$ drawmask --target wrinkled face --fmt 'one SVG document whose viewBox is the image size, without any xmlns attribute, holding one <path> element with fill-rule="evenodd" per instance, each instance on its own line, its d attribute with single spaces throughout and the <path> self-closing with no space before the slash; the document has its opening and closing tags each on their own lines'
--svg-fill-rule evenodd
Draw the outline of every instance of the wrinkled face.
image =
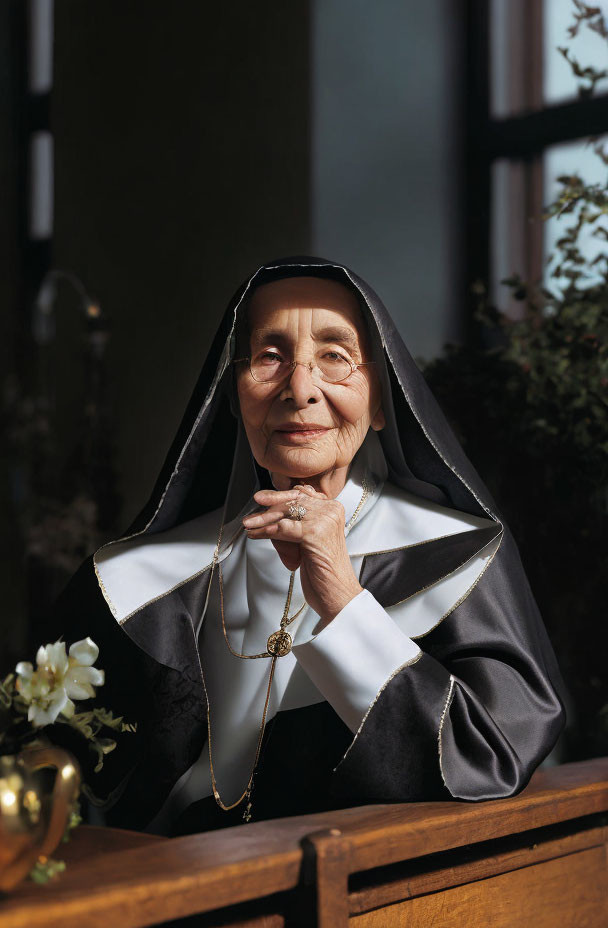
<svg viewBox="0 0 608 928">
<path fill-rule="evenodd" d="M 301 362 L 280 382 L 256 382 L 246 362 L 237 364 L 237 384 L 241 415 L 255 460 L 270 472 L 292 478 L 306 478 L 334 472 L 349 465 L 370 427 L 379 431 L 384 425 L 379 381 L 373 364 L 358 368 L 343 382 L 333 383 L 322 380 L 317 369 L 310 370 L 306 363 L 326 355 L 329 360 L 340 354 L 358 363 L 370 360 L 363 321 L 355 294 L 337 281 L 308 277 L 292 277 L 262 285 L 253 292 L 249 308 L 250 356 L 267 358 L 267 363 L 276 364 L 276 357 Z"/>
</svg>

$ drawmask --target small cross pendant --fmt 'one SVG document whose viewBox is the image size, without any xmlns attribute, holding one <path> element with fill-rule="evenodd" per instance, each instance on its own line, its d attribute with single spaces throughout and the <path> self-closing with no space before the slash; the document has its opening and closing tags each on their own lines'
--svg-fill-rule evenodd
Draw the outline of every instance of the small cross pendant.
<svg viewBox="0 0 608 928">
<path fill-rule="evenodd" d="M 251 813 L 252 805 L 250 801 L 247 804 L 247 805 L 243 814 L 243 819 L 245 822 L 249 822 L 252 816 L 251 817 Z"/>
</svg>

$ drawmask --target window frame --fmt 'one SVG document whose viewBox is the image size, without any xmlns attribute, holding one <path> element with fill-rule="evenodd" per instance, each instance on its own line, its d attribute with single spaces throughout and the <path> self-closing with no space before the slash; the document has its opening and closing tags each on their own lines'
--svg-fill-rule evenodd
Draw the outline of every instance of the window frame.
<svg viewBox="0 0 608 928">
<path fill-rule="evenodd" d="M 524 266 L 517 269 L 525 280 L 542 281 L 544 264 L 543 222 L 539 220 L 544 207 L 544 153 L 552 146 L 608 133 L 608 93 L 547 105 L 543 93 L 543 0 L 523 0 L 519 8 L 520 43 L 513 51 L 516 60 L 527 66 L 516 88 L 512 86 L 508 93 L 517 93 L 517 99 L 509 101 L 518 112 L 505 116 L 493 116 L 491 109 L 491 10 L 489 0 L 465 0 L 464 73 L 463 87 L 464 99 L 464 190 L 463 297 L 466 340 L 471 344 L 479 344 L 483 336 L 474 318 L 480 282 L 490 294 L 492 286 L 492 235 L 493 165 L 501 159 L 522 163 L 523 183 L 519 185 L 518 202 L 514 203 L 514 214 L 524 218 L 520 226 L 505 227 L 505 235 L 519 238 L 517 250 L 524 255 Z"/>
</svg>

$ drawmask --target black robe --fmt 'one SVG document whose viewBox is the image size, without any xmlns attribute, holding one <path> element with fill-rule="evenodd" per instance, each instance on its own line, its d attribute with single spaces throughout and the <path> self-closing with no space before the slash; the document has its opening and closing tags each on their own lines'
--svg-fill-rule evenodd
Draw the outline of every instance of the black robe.
<svg viewBox="0 0 608 928">
<path fill-rule="evenodd" d="M 255 820 L 367 803 L 459 799 L 475 801 L 518 794 L 554 745 L 564 725 L 564 684 L 512 537 L 489 494 L 456 439 L 377 295 L 348 268 L 322 259 L 300 256 L 269 262 L 244 282 L 228 305 L 194 391 L 151 498 L 124 537 L 162 532 L 219 507 L 226 496 L 237 432 L 229 359 L 234 356 L 234 322 L 254 286 L 285 276 L 326 276 L 344 283 L 357 294 L 378 360 L 381 354 L 392 401 L 392 416 L 380 436 L 392 483 L 424 499 L 494 521 L 492 526 L 366 557 L 359 580 L 385 608 L 435 583 L 499 536 L 501 541 L 490 566 L 460 604 L 417 642 L 424 654 L 391 678 L 368 713 L 356 739 L 328 702 L 280 712 L 266 724 L 262 756 L 254 781 Z M 100 647 L 99 665 L 106 671 L 106 684 L 98 691 L 97 702 L 138 723 L 137 735 L 124 733 L 100 774 L 92 774 L 85 755 L 79 752 L 91 788 L 103 799 L 107 824 L 140 829 L 153 819 L 179 777 L 197 760 L 207 741 L 206 703 L 194 627 L 206 596 L 209 570 L 139 608 L 119 625 L 106 600 L 91 557 L 85 561 L 56 604 L 51 628 L 69 643 L 89 635 Z M 240 823 L 242 808 L 226 814 L 208 797 L 190 807 L 173 828 L 176 834 Z M 244 499 L 255 488 L 243 485 Z"/>
</svg>

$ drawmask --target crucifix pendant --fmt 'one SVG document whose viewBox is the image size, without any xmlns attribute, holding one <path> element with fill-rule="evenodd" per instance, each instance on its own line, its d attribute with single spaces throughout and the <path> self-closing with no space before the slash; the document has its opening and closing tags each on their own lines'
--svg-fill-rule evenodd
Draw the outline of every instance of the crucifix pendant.
<svg viewBox="0 0 608 928">
<path fill-rule="evenodd" d="M 280 657 L 284 656 L 290 652 L 292 645 L 292 639 L 288 632 L 281 628 L 269 636 L 267 643 L 267 650 L 270 655 Z"/>
</svg>

